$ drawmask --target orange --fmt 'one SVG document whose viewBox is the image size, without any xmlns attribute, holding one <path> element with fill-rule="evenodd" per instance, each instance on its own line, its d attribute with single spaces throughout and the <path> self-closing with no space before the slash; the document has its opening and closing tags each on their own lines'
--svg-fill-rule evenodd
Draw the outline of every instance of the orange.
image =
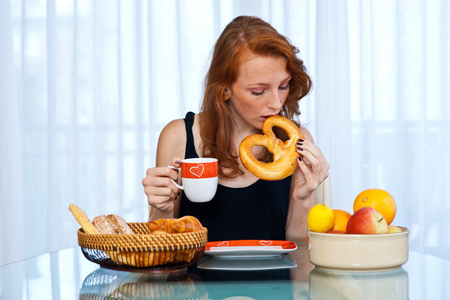
<svg viewBox="0 0 450 300">
<path fill-rule="evenodd" d="M 380 213 L 385 219 L 388 224 L 391 224 L 396 214 L 396 204 L 392 196 L 387 192 L 383 190 L 379 189 L 367 189 L 360 193 L 356 198 L 353 205 L 353 211 L 355 212 L 359 209 L 366 206 L 372 207 Z"/>
<path fill-rule="evenodd" d="M 334 217 L 335 217 L 334 226 L 332 229 L 333 230 L 340 230 L 346 232 L 347 223 L 351 216 L 351 214 L 346 211 L 339 209 L 333 209 Z"/>
<path fill-rule="evenodd" d="M 331 208 L 330 208 L 324 204 L 317 204 L 312 207 L 308 215 L 308 226 L 311 231 L 325 233 L 329 231 L 333 228 L 334 224 L 334 214 Z"/>
</svg>

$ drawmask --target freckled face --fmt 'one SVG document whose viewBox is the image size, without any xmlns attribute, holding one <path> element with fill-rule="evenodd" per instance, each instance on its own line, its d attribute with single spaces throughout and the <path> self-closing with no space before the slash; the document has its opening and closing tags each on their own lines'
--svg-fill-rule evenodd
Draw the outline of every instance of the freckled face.
<svg viewBox="0 0 450 300">
<path fill-rule="evenodd" d="M 261 130 L 264 121 L 270 116 L 278 115 L 287 98 L 289 91 L 289 82 L 291 78 L 291 74 L 286 69 L 286 59 L 282 57 L 271 57 L 259 56 L 251 54 L 248 60 L 241 65 L 238 69 L 238 75 L 236 80 L 232 85 L 229 91 L 231 110 L 239 127 L 240 126 L 248 127 L 250 131 Z"/>
</svg>

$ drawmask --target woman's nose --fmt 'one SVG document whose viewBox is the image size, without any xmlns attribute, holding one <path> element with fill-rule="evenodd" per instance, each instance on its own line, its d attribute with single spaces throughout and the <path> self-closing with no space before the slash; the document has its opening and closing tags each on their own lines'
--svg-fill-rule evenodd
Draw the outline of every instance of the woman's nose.
<svg viewBox="0 0 450 300">
<path fill-rule="evenodd" d="M 269 108 L 276 110 L 277 110 L 281 109 L 282 105 L 282 101 L 280 96 L 278 92 L 275 92 L 271 94 L 269 98 Z"/>
</svg>

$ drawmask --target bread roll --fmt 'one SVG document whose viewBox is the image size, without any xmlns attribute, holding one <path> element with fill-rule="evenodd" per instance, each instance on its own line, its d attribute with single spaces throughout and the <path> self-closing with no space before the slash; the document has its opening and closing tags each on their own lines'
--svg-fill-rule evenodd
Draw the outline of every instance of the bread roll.
<svg viewBox="0 0 450 300">
<path fill-rule="evenodd" d="M 93 218 L 93 223 L 100 233 L 105 234 L 133 234 L 132 230 L 123 218 L 117 215 L 109 215 L 107 216 L 101 215 Z"/>
</svg>

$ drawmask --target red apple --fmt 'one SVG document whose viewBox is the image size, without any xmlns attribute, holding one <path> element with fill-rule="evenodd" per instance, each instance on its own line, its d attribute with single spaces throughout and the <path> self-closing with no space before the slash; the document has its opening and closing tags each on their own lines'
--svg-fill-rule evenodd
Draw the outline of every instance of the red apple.
<svg viewBox="0 0 450 300">
<path fill-rule="evenodd" d="M 386 221 L 382 215 L 372 207 L 362 207 L 353 214 L 348 221 L 346 230 L 348 234 L 375 234 L 388 233 L 389 229 Z"/>
<path fill-rule="evenodd" d="M 346 234 L 346 232 L 342 230 L 332 230 L 326 233 L 335 234 Z"/>
</svg>

